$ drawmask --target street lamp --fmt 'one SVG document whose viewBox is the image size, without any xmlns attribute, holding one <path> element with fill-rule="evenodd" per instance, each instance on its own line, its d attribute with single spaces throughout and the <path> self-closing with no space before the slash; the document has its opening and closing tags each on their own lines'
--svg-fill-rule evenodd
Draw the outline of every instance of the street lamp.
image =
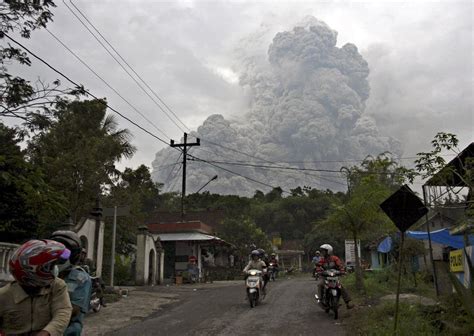
<svg viewBox="0 0 474 336">
<path fill-rule="evenodd" d="M 212 178 L 197 191 L 196 193 L 198 193 L 212 181 L 217 179 L 219 177 L 216 175 Z"/>
</svg>

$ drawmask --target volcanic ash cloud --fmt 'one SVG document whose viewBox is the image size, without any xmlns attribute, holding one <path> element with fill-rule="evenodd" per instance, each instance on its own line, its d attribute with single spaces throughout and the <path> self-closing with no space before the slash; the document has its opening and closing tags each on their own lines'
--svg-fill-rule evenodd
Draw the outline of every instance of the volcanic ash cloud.
<svg viewBox="0 0 474 336">
<path fill-rule="evenodd" d="M 202 138 L 202 146 L 193 150 L 195 156 L 206 160 L 225 161 L 244 161 L 267 165 L 267 161 L 290 162 L 287 167 L 319 167 L 339 169 L 343 163 L 328 163 L 327 161 L 362 159 L 367 155 L 375 155 L 387 151 L 401 155 L 398 141 L 380 135 L 374 119 L 364 114 L 365 104 L 370 92 L 368 80 L 369 67 L 354 45 L 349 43 L 340 48 L 336 47 L 337 33 L 322 22 L 310 17 L 291 31 L 277 33 L 269 47 L 266 59 L 249 48 L 241 59 L 240 84 L 250 92 L 250 101 L 248 111 L 230 122 L 220 115 L 211 115 L 194 135 Z M 335 177 L 319 176 L 315 173 L 269 170 L 260 168 L 221 165 L 231 170 L 259 181 L 286 189 L 306 185 L 318 188 L 344 189 Z M 220 177 L 209 186 L 209 191 L 227 194 L 252 195 L 256 189 L 265 190 L 269 188 L 203 163 L 191 162 L 188 176 L 189 192 L 195 191 L 216 174 Z M 153 165 L 153 176 L 155 180 L 170 186 L 174 183 L 174 190 L 180 190 L 180 184 L 173 181 L 174 173 L 162 165 L 176 163 L 179 153 L 173 149 L 167 148 L 157 153 Z M 255 156 L 260 160 L 211 144 L 216 143 Z M 249 38 L 245 43 L 250 46 L 254 41 Z M 180 179 L 179 173 L 174 179 Z"/>
</svg>

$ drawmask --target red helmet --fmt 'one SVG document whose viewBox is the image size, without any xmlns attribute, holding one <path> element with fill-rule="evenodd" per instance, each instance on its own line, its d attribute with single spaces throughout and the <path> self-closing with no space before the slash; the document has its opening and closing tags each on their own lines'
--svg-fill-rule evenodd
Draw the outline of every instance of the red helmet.
<svg viewBox="0 0 474 336">
<path fill-rule="evenodd" d="M 70 251 L 61 243 L 50 240 L 30 240 L 19 247 L 12 256 L 9 263 L 10 267 L 10 271 L 15 279 L 22 285 L 33 287 L 43 287 L 48 285 L 55 279 L 54 266 L 58 263 L 65 262 L 70 257 Z"/>
</svg>

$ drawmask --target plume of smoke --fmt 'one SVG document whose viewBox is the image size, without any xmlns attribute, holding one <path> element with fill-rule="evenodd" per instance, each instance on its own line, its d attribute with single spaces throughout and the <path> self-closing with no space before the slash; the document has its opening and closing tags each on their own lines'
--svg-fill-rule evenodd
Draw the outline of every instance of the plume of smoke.
<svg viewBox="0 0 474 336">
<path fill-rule="evenodd" d="M 309 17 L 290 31 L 277 33 L 269 47 L 266 58 L 260 48 L 262 35 L 253 36 L 243 41 L 244 46 L 241 50 L 240 84 L 248 89 L 250 98 L 248 111 L 234 120 L 227 120 L 220 115 L 212 115 L 198 129 L 194 135 L 202 138 L 202 147 L 196 149 L 195 155 L 205 160 L 242 160 L 270 164 L 263 160 L 294 162 L 293 167 L 314 167 L 313 161 L 328 161 L 358 159 L 388 151 L 401 155 L 400 145 L 397 140 L 379 135 L 375 121 L 369 116 L 364 114 L 365 104 L 370 92 L 368 80 L 369 68 L 355 45 L 349 43 L 337 48 L 337 32 L 313 17 Z M 220 178 L 209 186 L 209 190 L 220 193 L 250 195 L 257 189 L 270 189 L 203 163 L 193 163 L 194 167 L 189 170 L 188 181 L 191 188 L 197 189 L 216 173 Z M 257 168 L 224 166 L 238 173 L 266 183 L 288 189 L 303 185 L 320 188 L 343 189 L 334 177 L 328 182 L 325 178 L 306 173 L 268 170 Z M 167 163 L 180 153 L 171 154 L 172 149 L 165 149 L 157 153 L 153 167 Z M 153 175 L 155 180 L 170 184 L 165 179 L 169 174 L 169 169 L 155 169 Z M 210 142 L 221 144 L 256 157 L 254 158 L 214 145 Z M 342 165 L 335 163 L 324 168 L 338 169 Z"/>
</svg>

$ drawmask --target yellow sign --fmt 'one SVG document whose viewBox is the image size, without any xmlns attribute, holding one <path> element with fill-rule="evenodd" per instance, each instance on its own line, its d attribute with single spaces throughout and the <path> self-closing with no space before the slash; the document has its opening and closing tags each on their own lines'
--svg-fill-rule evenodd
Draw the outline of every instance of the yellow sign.
<svg viewBox="0 0 474 336">
<path fill-rule="evenodd" d="M 450 272 L 462 272 L 464 271 L 463 264 L 463 251 L 464 250 L 460 249 L 458 250 L 450 251 Z"/>
<path fill-rule="evenodd" d="M 275 246 L 280 247 L 282 243 L 282 241 L 281 237 L 273 237 L 272 242 L 273 246 Z"/>
</svg>

